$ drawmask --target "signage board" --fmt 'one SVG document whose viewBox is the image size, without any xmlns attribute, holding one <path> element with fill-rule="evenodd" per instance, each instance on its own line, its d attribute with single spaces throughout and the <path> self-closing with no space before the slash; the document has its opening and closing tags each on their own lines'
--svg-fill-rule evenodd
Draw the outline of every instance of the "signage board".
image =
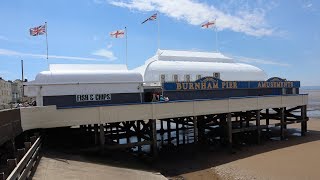
<svg viewBox="0 0 320 180">
<path fill-rule="evenodd" d="M 81 102 L 96 101 L 106 101 L 111 100 L 111 94 L 84 94 L 80 95 L 76 95 L 76 102 Z"/>
<path fill-rule="evenodd" d="M 259 88 L 299 88 L 300 86 L 300 81 L 287 81 L 287 80 L 276 77 L 271 78 L 266 81 L 223 81 L 220 79 L 212 77 L 205 77 L 193 82 L 167 82 L 163 83 L 163 89 L 167 91 L 178 91 L 199 90 L 203 90 L 224 89 L 238 89 Z"/>
</svg>

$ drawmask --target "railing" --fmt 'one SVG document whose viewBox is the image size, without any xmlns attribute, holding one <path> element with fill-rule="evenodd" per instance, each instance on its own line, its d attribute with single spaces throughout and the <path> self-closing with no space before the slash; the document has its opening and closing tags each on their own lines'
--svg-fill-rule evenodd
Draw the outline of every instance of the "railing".
<svg viewBox="0 0 320 180">
<path fill-rule="evenodd" d="M 23 180 L 28 179 L 31 173 L 31 172 L 34 168 L 36 163 L 39 158 L 39 151 L 41 147 L 41 137 L 32 136 L 30 139 L 31 142 L 25 142 L 25 148 L 21 149 L 18 149 L 17 153 L 18 157 L 19 158 L 12 159 L 8 159 L 7 162 L 9 170 L 13 170 L 7 178 L 7 180 Z M 0 173 L 0 180 L 3 178 L 4 180 L 4 175 L 2 172 L 2 177 Z M 18 160 L 18 165 L 17 163 Z"/>
</svg>

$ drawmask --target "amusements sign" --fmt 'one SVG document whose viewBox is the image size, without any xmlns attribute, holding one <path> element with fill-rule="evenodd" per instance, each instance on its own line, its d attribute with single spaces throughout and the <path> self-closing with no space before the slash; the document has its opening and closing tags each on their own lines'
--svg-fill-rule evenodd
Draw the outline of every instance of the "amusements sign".
<svg viewBox="0 0 320 180">
<path fill-rule="evenodd" d="M 96 101 L 104 101 L 111 100 L 111 94 L 85 94 L 81 95 L 76 95 L 76 102 L 81 102 Z"/>
<path fill-rule="evenodd" d="M 264 88 L 299 88 L 300 86 L 300 81 L 287 81 L 283 79 L 276 77 L 271 78 L 266 81 L 223 81 L 219 79 L 212 77 L 205 77 L 193 82 L 167 82 L 163 83 L 163 89 L 167 91 L 178 91 L 199 90 L 204 90 L 225 89 L 233 89 Z"/>
</svg>

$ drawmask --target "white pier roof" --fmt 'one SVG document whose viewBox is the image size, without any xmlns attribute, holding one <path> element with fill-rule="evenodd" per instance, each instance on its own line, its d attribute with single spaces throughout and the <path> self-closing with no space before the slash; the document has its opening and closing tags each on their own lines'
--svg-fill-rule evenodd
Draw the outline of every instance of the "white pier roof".
<svg viewBox="0 0 320 180">
<path fill-rule="evenodd" d="M 29 82 L 25 84 L 30 85 L 38 85 L 61 84 L 83 84 L 88 83 L 92 84 L 97 83 L 130 83 L 143 82 L 141 74 L 133 71 L 128 71 L 126 65 L 120 65 L 92 64 L 54 64 L 50 66 L 50 70 L 41 72 L 36 76 L 35 80 Z"/>
<path fill-rule="evenodd" d="M 144 79 L 144 82 L 155 82 L 160 81 L 160 76 L 165 74 L 165 81 L 173 81 L 173 75 L 178 75 L 178 81 L 185 81 L 185 75 L 190 75 L 190 80 L 195 81 L 199 75 L 202 77 L 209 76 L 213 76 L 213 73 L 220 73 L 220 78 L 225 81 L 259 81 L 266 80 L 267 76 L 265 72 L 259 68 L 248 64 L 239 63 L 235 63 L 233 59 L 227 57 L 220 53 L 204 52 L 184 51 L 162 50 L 158 50 L 155 56 L 146 61 L 145 64 L 133 70 L 134 71 L 141 73 Z"/>
</svg>

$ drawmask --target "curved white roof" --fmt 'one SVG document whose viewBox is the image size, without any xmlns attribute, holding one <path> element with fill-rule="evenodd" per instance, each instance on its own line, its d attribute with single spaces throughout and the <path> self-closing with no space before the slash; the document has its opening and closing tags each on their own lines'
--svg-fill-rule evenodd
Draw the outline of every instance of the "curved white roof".
<svg viewBox="0 0 320 180">
<path fill-rule="evenodd" d="M 142 76 L 139 72 L 128 71 L 125 65 L 108 65 L 100 64 L 102 65 L 95 64 L 91 65 L 89 64 L 81 65 L 74 64 L 66 65 L 50 65 L 50 71 L 44 71 L 39 73 L 36 77 L 34 81 L 27 83 L 27 85 L 36 85 L 59 84 L 75 84 L 96 83 L 130 83 L 143 82 Z"/>
<path fill-rule="evenodd" d="M 240 63 L 236 63 L 231 59 L 219 53 L 196 52 L 188 51 L 158 50 L 157 54 L 153 57 L 146 61 L 144 65 L 133 70 L 139 72 L 144 76 L 144 82 L 156 82 L 160 80 L 160 75 L 165 73 L 166 77 L 166 81 L 173 81 L 173 75 L 176 74 L 178 75 L 179 81 L 185 81 L 184 76 L 188 74 L 191 76 L 191 81 L 195 81 L 198 74 L 203 77 L 208 76 L 213 76 L 213 73 L 220 72 L 220 78 L 225 81 L 255 81 L 266 80 L 267 77 L 264 71 L 254 66 L 246 64 Z"/>
</svg>

